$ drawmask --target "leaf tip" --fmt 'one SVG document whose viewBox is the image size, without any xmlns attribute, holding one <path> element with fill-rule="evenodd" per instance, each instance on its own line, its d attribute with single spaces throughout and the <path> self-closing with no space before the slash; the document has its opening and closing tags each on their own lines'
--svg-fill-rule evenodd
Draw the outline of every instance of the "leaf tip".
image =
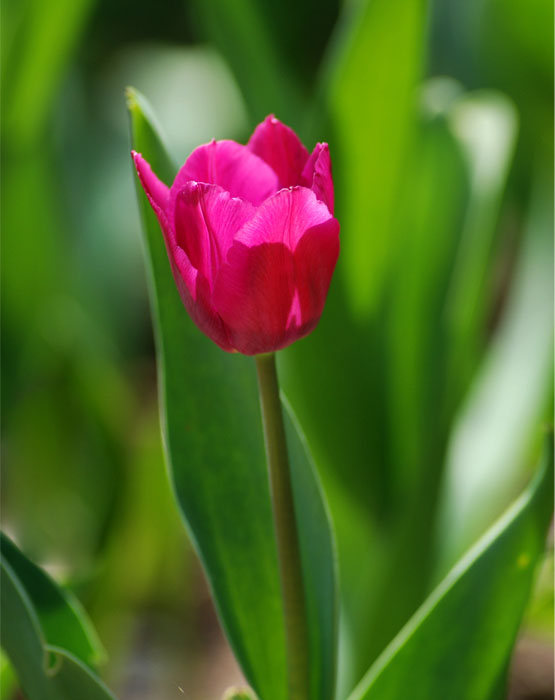
<svg viewBox="0 0 555 700">
<path fill-rule="evenodd" d="M 255 696 L 250 688 L 245 688 L 229 687 L 225 692 L 222 700 L 255 700 Z"/>
<path fill-rule="evenodd" d="M 136 89 L 131 86 L 127 86 L 124 91 L 127 109 L 130 111 L 132 111 L 138 107 L 138 93 Z"/>
</svg>

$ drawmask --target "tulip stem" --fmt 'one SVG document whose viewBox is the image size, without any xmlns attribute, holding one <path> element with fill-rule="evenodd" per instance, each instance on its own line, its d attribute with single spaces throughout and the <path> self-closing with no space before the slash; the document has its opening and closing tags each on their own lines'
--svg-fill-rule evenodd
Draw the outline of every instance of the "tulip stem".
<svg viewBox="0 0 555 700">
<path fill-rule="evenodd" d="M 274 353 L 255 356 L 256 362 L 272 503 L 285 621 L 285 634 L 288 674 L 289 700 L 307 700 L 309 696 L 309 678 L 308 645 L 305 604 L 300 550 L 285 432 Z"/>
</svg>

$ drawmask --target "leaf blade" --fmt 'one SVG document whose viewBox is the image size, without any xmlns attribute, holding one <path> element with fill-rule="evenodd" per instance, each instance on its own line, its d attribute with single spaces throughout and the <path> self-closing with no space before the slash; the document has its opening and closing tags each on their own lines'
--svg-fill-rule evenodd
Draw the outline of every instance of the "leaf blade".
<svg viewBox="0 0 555 700">
<path fill-rule="evenodd" d="M 415 91 L 421 72 L 426 25 L 427 5 L 425 0 L 378 0 L 373 2 L 359 1 L 357 13 L 347 6 L 354 20 L 338 53 L 328 91 L 328 106 L 334 126 L 337 130 L 337 142 L 340 149 L 340 166 L 350 177 L 347 185 L 338 182 L 338 207 L 341 211 L 343 272 L 350 305 L 356 317 L 360 319 L 375 311 L 386 277 L 395 239 L 393 228 L 398 202 L 398 183 L 403 171 L 403 165 L 412 135 L 416 113 Z"/>
<path fill-rule="evenodd" d="M 448 697 L 454 700 L 486 700 L 502 686 L 502 675 L 507 668 L 511 651 L 532 585 L 534 567 L 544 550 L 546 533 L 552 513 L 553 446 L 551 438 L 540 466 L 532 482 L 514 504 L 455 567 L 388 647 L 353 692 L 348 700 L 397 699 L 409 682 L 415 700 L 433 697 Z"/>
<path fill-rule="evenodd" d="M 71 700 L 77 697 L 87 700 L 116 700 L 111 692 L 84 662 L 68 649 L 48 643 L 41 621 L 45 616 L 38 613 L 33 604 L 37 597 L 37 589 L 41 582 L 38 577 L 33 580 L 34 591 L 32 597 L 3 553 L 0 559 L 0 574 L 2 593 L 0 600 L 0 611 L 2 619 L 2 646 L 14 668 L 19 682 L 29 700 Z M 71 618 L 78 612 L 74 602 L 69 595 L 58 590 L 57 602 L 62 601 L 73 606 L 66 614 Z M 46 599 L 52 600 L 52 587 L 58 588 L 44 573 L 40 572 L 46 584 Z M 24 555 L 19 551 L 16 566 L 28 576 L 29 568 L 21 565 Z M 50 627 L 47 631 L 50 637 L 53 631 Z"/>
<path fill-rule="evenodd" d="M 0 549 L 3 557 L 24 587 L 37 614 L 39 623 L 47 643 L 54 646 L 70 650 L 72 654 L 90 667 L 101 663 L 105 655 L 97 635 L 84 611 L 77 600 L 55 584 L 41 569 L 27 558 L 4 533 L 0 533 Z"/>
</svg>

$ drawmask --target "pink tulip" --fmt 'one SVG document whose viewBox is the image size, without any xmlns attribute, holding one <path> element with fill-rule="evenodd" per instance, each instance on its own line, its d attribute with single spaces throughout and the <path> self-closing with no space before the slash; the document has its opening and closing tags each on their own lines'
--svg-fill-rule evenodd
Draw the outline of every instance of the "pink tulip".
<svg viewBox="0 0 555 700">
<path fill-rule="evenodd" d="M 333 216 L 333 185 L 328 144 L 319 143 L 310 155 L 294 132 L 270 115 L 255 130 L 246 146 L 230 140 L 214 141 L 194 149 L 170 187 L 161 182 L 141 155 L 133 151 L 132 155 L 141 183 L 161 225 L 175 280 L 184 305 L 197 326 L 223 349 L 251 355 L 279 350 L 311 332 L 320 318 L 339 251 L 339 224 Z"/>
</svg>

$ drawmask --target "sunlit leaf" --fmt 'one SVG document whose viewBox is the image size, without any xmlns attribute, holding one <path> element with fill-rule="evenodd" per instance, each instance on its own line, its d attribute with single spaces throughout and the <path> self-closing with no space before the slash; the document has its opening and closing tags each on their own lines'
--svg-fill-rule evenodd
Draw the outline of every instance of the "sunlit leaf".
<svg viewBox="0 0 555 700">
<path fill-rule="evenodd" d="M 426 25 L 427 7 L 425 0 L 365 0 L 345 5 L 347 30 L 340 24 L 341 33 L 328 88 L 329 107 L 340 153 L 339 166 L 342 170 L 338 183 L 338 205 L 340 209 L 342 229 L 342 255 L 341 272 L 344 276 L 350 305 L 359 318 L 374 310 L 385 281 L 391 256 L 397 242 L 394 232 L 395 219 L 399 206 L 399 186 L 416 114 L 416 88 L 421 72 Z"/>
</svg>

